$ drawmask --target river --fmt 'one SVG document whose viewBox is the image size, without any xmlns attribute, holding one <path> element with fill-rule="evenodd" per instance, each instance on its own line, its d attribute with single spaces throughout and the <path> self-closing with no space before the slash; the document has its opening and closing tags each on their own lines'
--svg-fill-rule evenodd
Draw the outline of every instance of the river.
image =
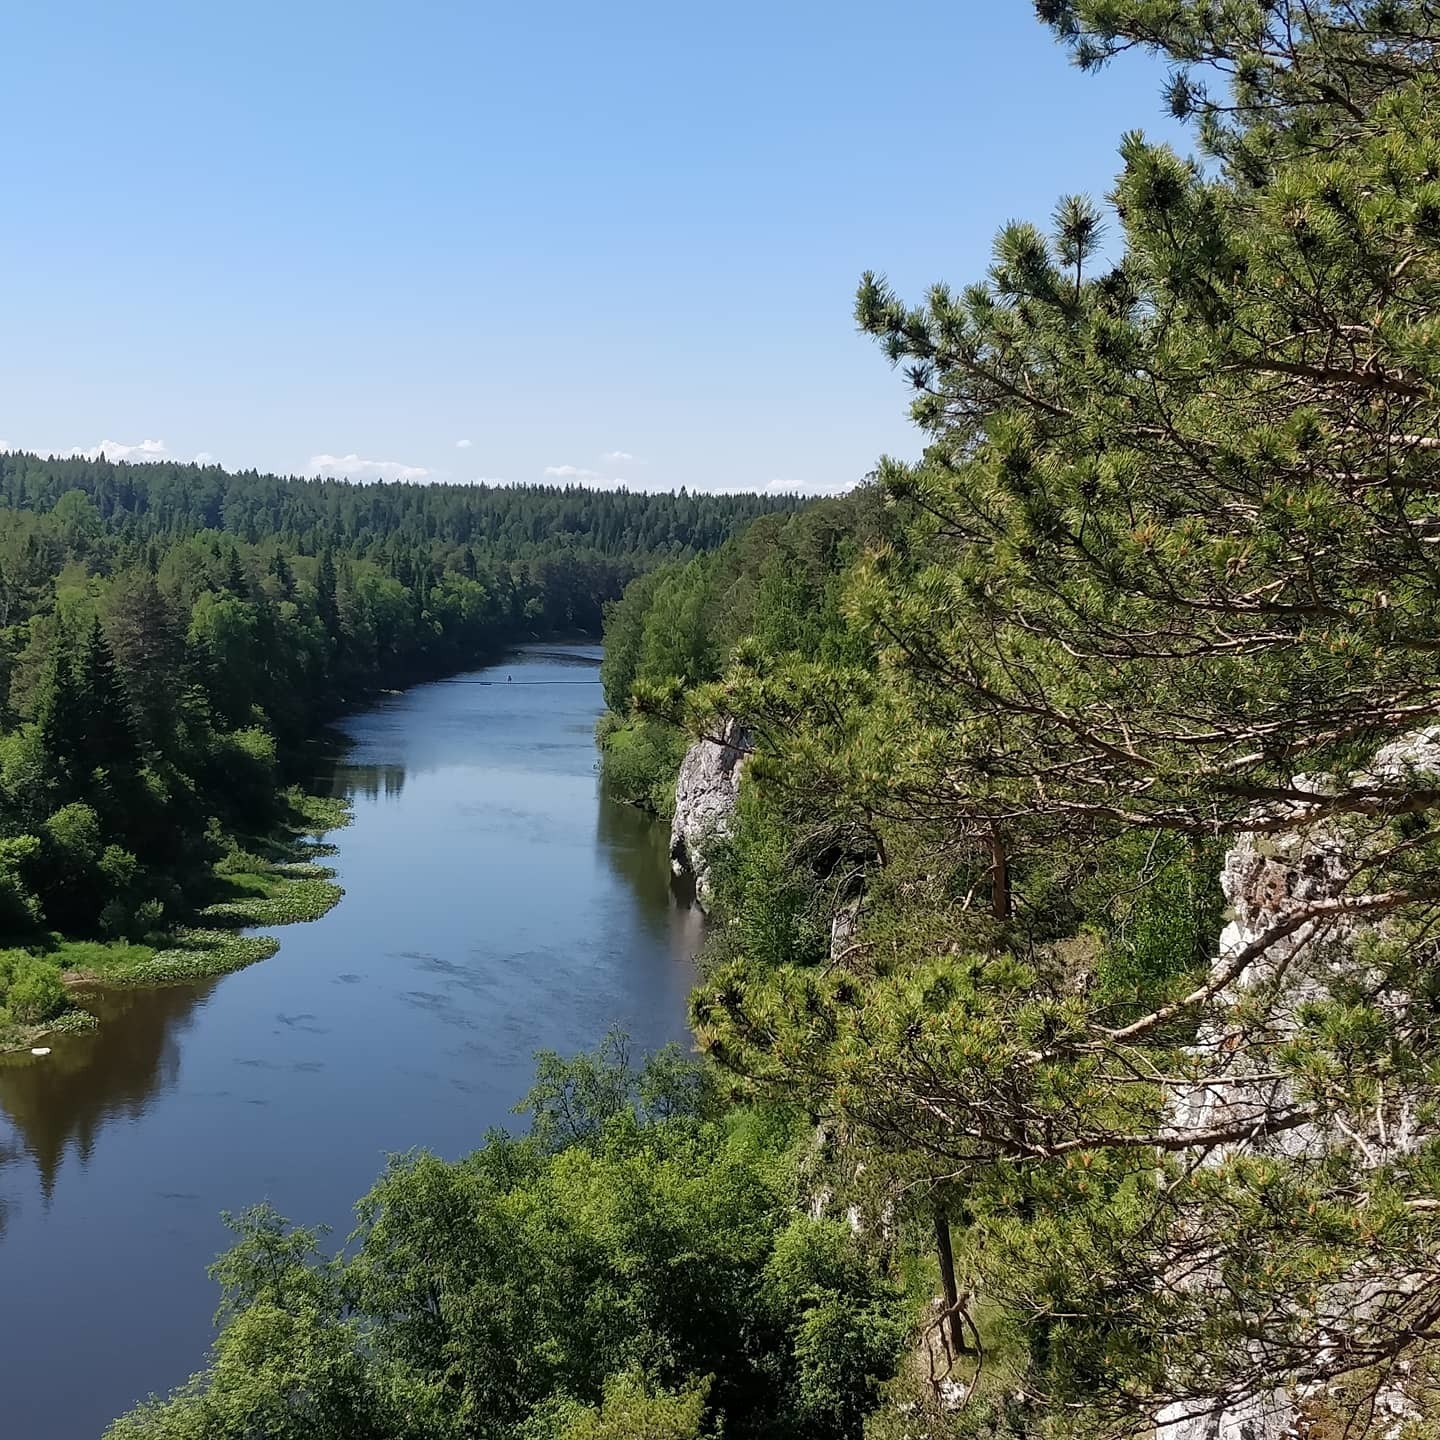
<svg viewBox="0 0 1440 1440">
<path fill-rule="evenodd" d="M 217 1295 L 204 1269 L 227 1239 L 218 1215 L 266 1198 L 293 1219 L 349 1231 L 353 1203 L 375 1178 L 387 1153 L 421 1146 L 452 1157 L 476 1147 L 489 1127 L 518 1124 L 510 1109 L 529 1085 L 535 1049 L 582 1050 L 618 1023 L 642 1050 L 687 1037 L 684 1018 L 700 917 L 670 893 L 663 828 L 602 796 L 594 770 L 593 724 L 601 708 L 597 646 L 532 646 L 493 668 L 392 696 L 342 725 L 352 741 L 333 783 L 354 801 L 354 825 L 333 836 L 345 899 L 320 922 L 284 928 L 276 957 L 218 981 L 96 997 L 106 1022 L 93 1034 L 55 1040 L 52 1056 L 0 1064 L 0 1431 L 19 1440 L 96 1440 L 107 1422 L 149 1392 L 171 1388 L 204 1362 Z"/>
</svg>

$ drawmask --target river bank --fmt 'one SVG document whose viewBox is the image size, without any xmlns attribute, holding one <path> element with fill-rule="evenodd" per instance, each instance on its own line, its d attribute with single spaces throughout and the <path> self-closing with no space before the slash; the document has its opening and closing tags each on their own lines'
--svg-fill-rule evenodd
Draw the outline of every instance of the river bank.
<svg viewBox="0 0 1440 1440">
<path fill-rule="evenodd" d="M 296 784 L 285 793 L 285 814 L 267 835 L 235 837 L 209 871 L 206 900 L 167 931 L 143 939 L 78 937 L 55 933 L 0 953 L 0 965 L 38 962 L 24 1006 L 0 1007 L 0 1055 L 43 1052 L 52 1037 L 92 1030 L 100 1021 L 85 998 L 98 988 L 182 983 L 221 976 L 272 957 L 281 945 L 275 936 L 245 932 L 311 922 L 325 915 L 344 896 L 331 869 L 318 862 L 334 849 L 323 837 L 351 823 L 347 804 Z M 341 700 L 319 731 L 282 762 L 291 774 L 320 755 L 331 765 L 344 753 L 343 721 L 385 699 L 468 672 L 420 669 Z M 570 635 L 536 644 L 579 647 L 595 643 L 587 636 Z M 481 666 L 500 664 L 505 651 L 478 660 Z"/>
<path fill-rule="evenodd" d="M 0 1371 L 8 1429 L 53 1440 L 94 1440 L 106 1423 L 148 1393 L 180 1382 L 203 1361 L 217 1295 L 204 1269 L 228 1238 L 219 1214 L 267 1198 L 285 1213 L 349 1233 L 353 1200 L 370 1186 L 388 1154 L 418 1146 L 451 1158 L 470 1152 L 492 1127 L 516 1127 L 511 1109 L 533 1083 L 535 1050 L 589 1050 L 616 1024 L 629 1031 L 635 1055 L 675 1040 L 690 1044 L 685 1012 L 702 918 L 671 891 L 667 828 L 606 796 L 596 777 L 593 726 L 600 710 L 596 646 L 533 646 L 488 669 L 388 696 L 340 722 L 347 747 L 297 777 L 350 808 L 353 823 L 330 837 L 337 853 L 321 857 L 346 898 L 315 923 L 285 927 L 274 959 L 221 977 L 152 986 L 99 986 L 84 996 L 101 1018 L 97 1030 L 54 1038 L 52 1055 L 0 1060 Z"/>
<path fill-rule="evenodd" d="M 93 1028 L 100 1020 L 84 999 L 96 987 L 141 986 L 188 982 L 226 974 L 273 956 L 281 946 L 277 937 L 244 932 L 318 920 L 344 896 L 332 869 L 318 862 L 333 849 L 322 837 L 348 825 L 352 817 L 346 803 L 295 789 L 287 793 L 287 814 L 273 833 L 234 845 L 212 868 L 212 888 L 217 897 L 197 910 L 190 921 L 149 943 L 54 936 L 26 952 L 53 964 L 63 987 L 64 1009 L 30 1023 L 12 1020 L 0 1025 L 0 1055 L 42 1049 L 48 1039 Z"/>
</svg>

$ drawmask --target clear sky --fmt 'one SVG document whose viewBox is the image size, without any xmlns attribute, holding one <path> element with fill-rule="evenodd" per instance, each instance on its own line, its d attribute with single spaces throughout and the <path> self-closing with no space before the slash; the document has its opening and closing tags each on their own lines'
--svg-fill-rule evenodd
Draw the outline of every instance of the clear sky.
<svg viewBox="0 0 1440 1440">
<path fill-rule="evenodd" d="M 150 451 L 275 470 L 534 482 L 561 475 L 648 488 L 846 487 L 885 454 L 915 453 L 902 384 L 851 319 L 855 281 L 867 266 L 886 272 L 907 297 L 938 278 L 960 285 L 983 274 L 995 229 L 1008 218 L 1045 219 L 1061 192 L 1107 193 L 1124 129 L 1173 136 L 1159 104 L 1159 69 L 1135 60 L 1093 77 L 1077 73 L 1023 0 L 686 4 L 273 0 L 59 0 L 2 7 L 0 50 L 6 57 L 0 165 L 6 216 L 0 227 L 0 439 L 13 449 Z"/>
</svg>

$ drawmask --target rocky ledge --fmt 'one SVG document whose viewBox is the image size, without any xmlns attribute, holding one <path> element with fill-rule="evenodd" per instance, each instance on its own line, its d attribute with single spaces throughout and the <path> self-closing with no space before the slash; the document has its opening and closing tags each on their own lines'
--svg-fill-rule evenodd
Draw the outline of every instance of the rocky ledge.
<svg viewBox="0 0 1440 1440">
<path fill-rule="evenodd" d="M 740 777 L 748 747 L 742 727 L 735 721 L 728 721 L 715 737 L 698 740 L 688 749 L 679 772 L 671 834 L 671 863 L 676 874 L 692 876 L 699 905 L 707 907 L 712 891 L 711 859 L 715 844 L 730 834 L 736 807 Z"/>
</svg>

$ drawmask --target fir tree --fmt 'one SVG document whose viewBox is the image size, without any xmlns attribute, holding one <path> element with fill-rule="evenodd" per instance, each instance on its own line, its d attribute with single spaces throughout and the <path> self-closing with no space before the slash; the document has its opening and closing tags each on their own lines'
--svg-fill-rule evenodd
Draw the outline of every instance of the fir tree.
<svg viewBox="0 0 1440 1440">
<path fill-rule="evenodd" d="M 81 793 L 88 778 L 89 720 L 76 679 L 74 659 L 66 633 L 62 630 L 58 636 L 39 690 L 35 707 L 41 747 L 51 780 L 61 803 L 66 803 Z"/>
<path fill-rule="evenodd" d="M 100 621 L 96 616 L 80 656 L 77 680 L 78 702 L 86 719 L 85 749 L 91 766 L 114 770 L 133 766 L 139 760 L 139 744 L 131 705 L 119 677 L 113 654 Z"/>
</svg>

